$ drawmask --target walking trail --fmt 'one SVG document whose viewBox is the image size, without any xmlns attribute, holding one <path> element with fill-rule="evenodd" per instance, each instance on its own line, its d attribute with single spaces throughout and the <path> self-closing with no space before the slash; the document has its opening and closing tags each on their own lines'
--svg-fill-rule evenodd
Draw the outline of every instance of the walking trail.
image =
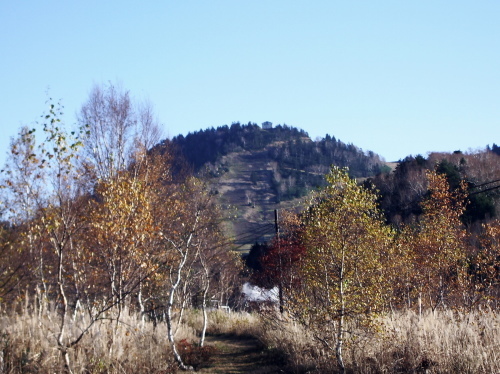
<svg viewBox="0 0 500 374">
<path fill-rule="evenodd" d="M 195 373 L 205 373 L 216 374 L 214 373 L 235 374 L 246 373 L 259 374 L 284 373 L 270 355 L 264 349 L 261 344 L 257 339 L 249 337 L 241 337 L 235 336 L 222 335 L 218 336 L 208 336 L 205 344 L 215 347 L 216 351 L 210 366 L 200 369 Z"/>
</svg>

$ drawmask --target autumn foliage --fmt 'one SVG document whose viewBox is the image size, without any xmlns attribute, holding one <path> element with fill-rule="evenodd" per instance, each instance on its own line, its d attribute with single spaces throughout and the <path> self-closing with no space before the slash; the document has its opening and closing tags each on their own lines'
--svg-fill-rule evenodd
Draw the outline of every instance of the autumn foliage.
<svg viewBox="0 0 500 374">
<path fill-rule="evenodd" d="M 206 306 L 208 300 L 218 298 L 223 305 L 231 295 L 233 283 L 228 286 L 225 282 L 237 272 L 237 263 L 221 236 L 219 208 L 205 183 L 173 165 L 171 153 L 164 148 L 162 154 L 148 151 L 154 140 L 154 125 L 146 113 L 137 122 L 128 111 L 128 96 L 110 87 L 103 96 L 97 88 L 84 108 L 85 119 L 90 122 L 70 133 L 61 121 L 61 108 L 51 104 L 49 113 L 43 117 L 45 138 L 39 138 L 35 130 L 22 129 L 18 138 L 12 141 L 10 160 L 2 175 L 2 208 L 8 221 L 2 227 L 0 233 L 0 254 L 2 258 L 0 269 L 0 296 L 3 300 L 12 301 L 27 297 L 37 299 L 39 313 L 48 313 L 49 303 L 56 303 L 59 315 L 58 329 L 55 333 L 55 347 L 61 353 L 62 371 L 73 372 L 72 351 L 100 321 L 113 321 L 117 330 L 124 318 L 123 311 L 137 312 L 144 321 L 165 322 L 168 328 L 165 336 L 180 367 L 187 368 L 177 350 L 175 335 L 185 310 L 201 292 Z M 78 331 L 70 328 L 79 312 L 86 316 Z M 110 353 L 117 335 L 116 331 L 109 335 Z M 103 118 L 92 116 L 97 111 Z"/>
<path fill-rule="evenodd" d="M 288 215 L 292 220 L 282 220 L 283 232 L 271 244 L 260 259 L 261 269 L 255 274 L 261 283 L 280 287 L 284 294 L 282 298 L 286 317 L 303 325 L 318 342 L 336 359 L 339 370 L 344 371 L 344 345 L 352 345 L 361 331 L 372 331 L 380 329 L 378 316 L 390 311 L 411 309 L 421 315 L 428 310 L 467 310 L 479 306 L 496 307 L 498 301 L 500 260 L 498 220 L 485 223 L 480 237 L 472 235 L 461 219 L 468 204 L 467 185 L 463 181 L 452 188 L 444 174 L 433 171 L 426 172 L 425 196 L 420 205 L 422 214 L 414 221 L 395 227 L 387 223 L 378 207 L 376 191 L 357 184 L 344 170 L 333 167 L 327 178 L 329 184 L 325 189 L 313 196 L 304 212 L 298 215 Z"/>
</svg>

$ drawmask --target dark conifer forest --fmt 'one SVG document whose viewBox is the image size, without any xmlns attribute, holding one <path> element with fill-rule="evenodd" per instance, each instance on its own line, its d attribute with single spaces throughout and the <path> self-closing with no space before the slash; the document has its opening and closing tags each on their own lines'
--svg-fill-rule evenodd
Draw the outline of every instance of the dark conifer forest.
<svg viewBox="0 0 500 374">
<path fill-rule="evenodd" d="M 186 136 L 180 135 L 174 137 L 171 142 L 179 147 L 186 158 L 198 171 L 207 163 L 215 163 L 221 157 L 231 152 L 244 151 L 257 151 L 266 150 L 269 158 L 279 163 L 280 168 L 307 169 L 314 165 L 320 165 L 328 167 L 333 164 L 340 166 L 348 166 L 353 177 L 365 177 L 379 173 L 383 167 L 380 157 L 371 151 L 365 152 L 354 145 L 345 143 L 328 134 L 321 140 L 313 141 L 304 130 L 286 125 L 278 125 L 273 128 L 265 129 L 254 123 L 242 124 L 235 122 L 230 126 L 226 125 L 190 133 Z"/>
</svg>

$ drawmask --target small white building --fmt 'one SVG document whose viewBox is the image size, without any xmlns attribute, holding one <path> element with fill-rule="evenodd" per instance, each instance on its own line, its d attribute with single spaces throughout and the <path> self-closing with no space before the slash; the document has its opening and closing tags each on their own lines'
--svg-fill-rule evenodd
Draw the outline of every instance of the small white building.
<svg viewBox="0 0 500 374">
<path fill-rule="evenodd" d="M 262 123 L 262 128 L 265 129 L 272 129 L 272 122 L 266 121 Z"/>
<path fill-rule="evenodd" d="M 269 290 L 256 286 L 246 282 L 242 288 L 242 293 L 245 301 L 258 302 L 269 302 L 274 303 L 278 302 L 278 287 L 275 287 Z"/>
</svg>

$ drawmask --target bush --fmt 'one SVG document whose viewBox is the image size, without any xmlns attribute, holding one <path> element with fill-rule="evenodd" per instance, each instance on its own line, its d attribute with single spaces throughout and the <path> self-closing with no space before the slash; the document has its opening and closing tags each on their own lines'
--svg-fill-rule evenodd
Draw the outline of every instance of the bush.
<svg viewBox="0 0 500 374">
<path fill-rule="evenodd" d="M 202 346 L 188 342 L 187 339 L 182 339 L 177 345 L 178 351 L 182 358 L 183 362 L 187 365 L 192 366 L 196 370 L 200 369 L 198 368 L 209 366 L 213 361 L 213 356 L 217 353 L 217 349 L 212 346 Z"/>
</svg>

